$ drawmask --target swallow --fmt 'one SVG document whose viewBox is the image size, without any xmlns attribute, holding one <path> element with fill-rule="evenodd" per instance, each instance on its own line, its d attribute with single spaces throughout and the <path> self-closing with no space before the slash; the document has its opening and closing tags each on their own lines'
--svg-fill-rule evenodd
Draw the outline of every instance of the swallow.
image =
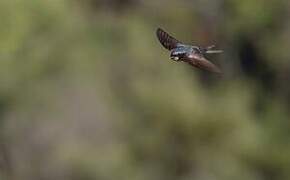
<svg viewBox="0 0 290 180">
<path fill-rule="evenodd" d="M 222 73 L 219 67 L 218 67 L 205 58 L 204 54 L 208 54 L 221 53 L 224 51 L 220 50 L 213 50 L 214 47 L 215 49 L 215 45 L 213 45 L 206 47 L 194 46 L 185 44 L 176 39 L 160 28 L 158 28 L 156 32 L 158 39 L 163 46 L 165 48 L 170 51 L 171 51 L 170 58 L 175 61 L 185 62 L 197 68 L 214 73 L 222 74 L 220 73 Z"/>
</svg>

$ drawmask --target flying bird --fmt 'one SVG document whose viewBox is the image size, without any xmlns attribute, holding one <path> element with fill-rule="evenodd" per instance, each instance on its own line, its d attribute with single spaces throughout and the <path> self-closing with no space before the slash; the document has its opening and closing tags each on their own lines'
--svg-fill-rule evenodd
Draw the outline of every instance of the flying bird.
<svg viewBox="0 0 290 180">
<path fill-rule="evenodd" d="M 216 45 L 212 45 L 204 48 L 205 47 L 194 46 L 185 44 L 179 41 L 160 28 L 158 28 L 156 33 L 158 38 L 160 42 L 163 46 L 164 47 L 170 51 L 171 51 L 170 58 L 175 61 L 187 62 L 189 64 L 195 67 L 211 72 L 220 74 L 222 73 L 220 69 L 215 65 L 205 58 L 205 54 L 221 53 L 224 51 L 220 50 L 213 50 L 214 46 Z"/>
</svg>

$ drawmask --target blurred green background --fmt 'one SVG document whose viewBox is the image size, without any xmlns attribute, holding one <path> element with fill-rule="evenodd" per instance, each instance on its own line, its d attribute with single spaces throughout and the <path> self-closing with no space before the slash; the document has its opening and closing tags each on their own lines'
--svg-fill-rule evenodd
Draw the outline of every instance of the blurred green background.
<svg viewBox="0 0 290 180">
<path fill-rule="evenodd" d="M 290 118 L 289 113 L 290 103 L 290 0 L 168 0 L 0 0 L 0 179 L 7 180 L 188 180 L 290 180 Z M 209 57 L 214 63 L 219 65 L 225 73 L 222 78 L 206 73 L 182 63 L 175 63 L 169 59 L 169 54 L 158 42 L 155 32 L 159 26 L 183 42 L 204 46 L 214 44 L 224 50 L 223 54 Z"/>
</svg>

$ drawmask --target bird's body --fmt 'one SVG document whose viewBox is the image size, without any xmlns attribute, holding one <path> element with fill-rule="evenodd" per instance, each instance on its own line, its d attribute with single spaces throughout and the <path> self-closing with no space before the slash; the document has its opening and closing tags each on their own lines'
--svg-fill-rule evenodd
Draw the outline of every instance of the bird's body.
<svg viewBox="0 0 290 180">
<path fill-rule="evenodd" d="M 157 32 L 157 36 L 161 44 L 167 49 L 171 51 L 170 58 L 175 61 L 179 61 L 186 62 L 195 67 L 212 72 L 217 73 L 221 73 L 221 70 L 215 65 L 209 61 L 204 57 L 204 54 L 209 53 L 220 53 L 223 51 L 217 50 L 211 50 L 216 46 L 211 46 L 204 48 L 199 47 L 197 46 L 187 45 L 182 43 L 174 38 L 164 31 L 158 27 Z"/>
<path fill-rule="evenodd" d="M 178 45 L 177 46 L 177 47 L 171 50 L 171 54 L 170 57 L 175 60 L 176 59 L 178 58 L 179 61 L 179 59 L 181 60 L 187 57 L 191 54 L 200 53 L 200 49 L 199 51 L 198 47 L 194 46 L 180 44 Z"/>
</svg>

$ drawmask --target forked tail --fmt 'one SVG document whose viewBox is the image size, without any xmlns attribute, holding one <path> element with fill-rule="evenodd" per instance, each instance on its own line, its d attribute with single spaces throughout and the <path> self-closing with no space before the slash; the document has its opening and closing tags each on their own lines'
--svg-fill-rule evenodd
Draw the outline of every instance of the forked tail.
<svg viewBox="0 0 290 180">
<path fill-rule="evenodd" d="M 205 53 L 210 54 L 218 53 L 222 53 L 224 51 L 220 50 L 211 50 L 217 46 L 213 45 L 212 45 L 205 48 Z"/>
</svg>

